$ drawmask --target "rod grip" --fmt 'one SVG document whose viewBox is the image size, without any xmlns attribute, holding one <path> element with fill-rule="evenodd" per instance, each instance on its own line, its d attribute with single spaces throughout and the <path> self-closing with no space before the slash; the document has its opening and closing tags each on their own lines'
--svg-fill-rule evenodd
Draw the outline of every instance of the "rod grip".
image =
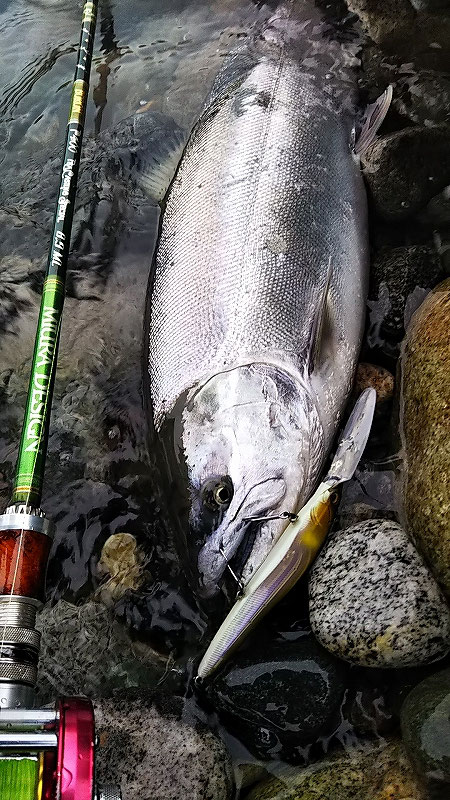
<svg viewBox="0 0 450 800">
<path fill-rule="evenodd" d="M 43 533 L 32 530 L 17 529 L 0 530 L 0 595 L 29 597 L 42 603 L 44 602 L 45 578 L 47 563 L 51 545 L 51 538 Z"/>
</svg>

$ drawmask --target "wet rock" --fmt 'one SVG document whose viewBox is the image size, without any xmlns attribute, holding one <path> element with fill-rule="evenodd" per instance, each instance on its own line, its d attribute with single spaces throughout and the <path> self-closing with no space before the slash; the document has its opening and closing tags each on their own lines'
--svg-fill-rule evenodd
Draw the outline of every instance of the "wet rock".
<svg viewBox="0 0 450 800">
<path fill-rule="evenodd" d="M 353 506 L 355 511 L 359 516 L 352 523 L 364 519 L 374 518 L 396 519 L 396 504 L 394 496 L 395 464 L 386 461 L 382 469 L 376 468 L 374 464 L 365 460 L 360 463 L 353 478 L 343 485 L 341 501 L 338 510 L 338 519 L 342 519 L 342 514 Z M 341 530 L 349 526 L 339 523 Z M 371 513 L 365 513 L 368 507 L 372 509 Z"/>
<path fill-rule="evenodd" d="M 421 558 L 401 527 L 395 521 L 369 520 L 352 526 L 345 531 L 333 531 L 312 568 L 309 584 L 311 627 L 320 643 L 336 656 L 358 665 L 377 667 L 396 667 L 413 666 L 434 661 L 444 656 L 450 650 L 450 612 L 436 583 Z"/>
<path fill-rule="evenodd" d="M 294 762 L 301 760 L 301 747 L 316 740 L 320 736 L 334 731 L 337 721 L 337 712 L 343 696 L 346 670 L 343 664 L 333 658 L 317 644 L 311 634 L 294 641 L 275 642 L 269 646 L 264 642 L 237 656 L 214 681 L 211 688 L 211 697 L 216 708 L 227 720 L 230 727 L 250 751 L 262 759 L 277 758 Z"/>
<path fill-rule="evenodd" d="M 350 706 L 346 712 L 345 717 L 359 736 L 366 737 L 376 737 L 383 736 L 393 731 L 396 725 L 396 721 L 390 711 L 386 706 L 384 697 L 376 686 L 370 687 L 359 688 L 355 693 Z"/>
<path fill-rule="evenodd" d="M 425 800 L 425 794 L 416 777 L 402 745 L 391 742 L 387 747 L 379 748 L 369 752 L 356 752 L 350 756 L 339 755 L 322 761 L 297 771 L 291 770 L 268 780 L 253 789 L 246 800 Z"/>
<path fill-rule="evenodd" d="M 262 764 L 257 762 L 238 763 L 235 767 L 236 782 L 238 789 L 242 790 L 251 786 L 261 781 L 268 776 L 268 772 Z"/>
<path fill-rule="evenodd" d="M 75 606 L 61 599 L 54 607 L 45 607 L 38 617 L 37 625 L 42 635 L 39 668 L 38 685 L 39 703 L 48 702 L 58 694 L 97 696 L 106 696 L 119 687 L 155 686 L 165 673 L 168 665 L 168 658 L 153 650 L 147 643 L 133 642 L 122 625 L 116 621 L 112 613 L 100 603 L 90 601 L 81 606 Z"/>
<path fill-rule="evenodd" d="M 436 671 L 436 663 L 417 667 L 408 667 L 401 669 L 370 668 L 353 666 L 349 672 L 348 687 L 342 709 L 343 720 L 350 724 L 357 738 L 361 740 L 386 738 L 391 735 L 395 735 L 399 729 L 401 708 L 406 698 L 413 688 Z M 448 659 L 443 659 L 442 666 L 449 664 Z"/>
<path fill-rule="evenodd" d="M 449 421 L 450 374 L 448 368 L 448 356 L 450 345 L 450 281 L 446 280 L 428 296 L 423 304 L 413 317 L 407 333 L 402 361 L 402 429 L 405 452 L 402 498 L 403 512 L 407 528 L 431 569 L 446 593 L 450 596 L 450 426 Z"/>
<path fill-rule="evenodd" d="M 363 168 L 376 213 L 388 221 L 400 221 L 410 217 L 424 207 L 429 200 L 450 182 L 450 151 L 449 128 L 443 124 L 434 127 L 418 126 L 405 129 L 380 138 L 373 144 L 364 158 Z"/>
<path fill-rule="evenodd" d="M 446 10 L 450 12 L 450 4 L 449 0 L 409 0 L 414 8 L 419 11 L 444 11 Z"/>
<path fill-rule="evenodd" d="M 413 69 L 409 75 L 399 75 L 393 101 L 394 109 L 417 125 L 429 126 L 450 122 L 450 80 L 448 75 L 440 74 L 434 71 L 417 71 Z"/>
<path fill-rule="evenodd" d="M 450 29 L 449 16 L 436 4 L 447 2 L 447 0 L 424 0 L 435 6 L 429 8 L 429 13 L 418 13 L 415 5 L 423 0 L 390 0 L 386 2 L 382 0 L 348 0 L 347 4 L 350 10 L 356 13 L 361 20 L 363 27 L 373 41 L 377 43 L 386 53 L 397 54 L 410 61 L 415 55 L 422 56 L 429 53 L 446 48 Z"/>
<path fill-rule="evenodd" d="M 394 376 L 386 369 L 377 365 L 362 362 L 358 364 L 356 373 L 353 393 L 356 398 L 365 389 L 370 387 L 375 389 L 377 394 L 376 403 L 376 411 L 384 410 L 393 396 L 394 386 Z"/>
<path fill-rule="evenodd" d="M 447 785 L 447 792 L 450 792 L 450 668 L 435 674 L 423 681 L 410 692 L 403 705 L 401 715 L 402 734 L 405 745 L 412 761 L 418 772 L 432 785 Z"/>
<path fill-rule="evenodd" d="M 402 40 L 405 30 L 413 28 L 415 18 L 415 13 L 408 0 L 392 0 L 388 3 L 383 0 L 349 0 L 348 5 L 349 9 L 358 15 L 361 20 L 365 30 L 373 41 L 379 44 L 388 44 L 394 48 L 398 40 Z"/>
<path fill-rule="evenodd" d="M 439 278 L 441 270 L 440 258 L 434 247 L 426 245 L 412 245 L 406 247 L 384 248 L 379 252 L 372 265 L 371 270 L 368 306 L 370 325 L 368 335 L 368 341 L 371 346 L 381 345 L 386 338 L 391 344 L 398 342 L 403 338 L 405 329 L 405 315 L 409 313 L 412 304 L 416 299 L 420 303 L 424 296 L 425 291 L 435 286 Z"/>
<path fill-rule="evenodd" d="M 122 693 L 111 699 L 95 701 L 96 728 L 100 741 L 97 758 L 97 774 L 99 783 L 113 782 L 120 784 L 124 798 L 128 800 L 229 800 L 234 796 L 231 762 L 224 746 L 213 733 L 200 724 L 190 724 L 185 720 L 189 715 L 183 712 L 183 702 L 174 699 Z"/>
<path fill-rule="evenodd" d="M 450 223 L 450 186 L 446 186 L 444 190 L 430 200 L 425 209 L 419 214 L 419 220 L 424 223 L 433 226 L 441 226 Z"/>
<path fill-rule="evenodd" d="M 112 605 L 116 601 L 123 597 L 128 590 L 137 590 L 142 586 L 145 576 L 143 570 L 145 562 L 145 556 L 138 549 L 135 537 L 128 533 L 117 533 L 109 537 L 103 546 L 97 570 L 103 581 L 96 594 L 106 605 Z"/>
<path fill-rule="evenodd" d="M 366 520 L 379 519 L 384 519 L 395 520 L 395 516 L 393 512 L 386 511 L 384 508 L 378 508 L 367 503 L 359 502 L 348 505 L 339 506 L 337 514 L 337 520 L 340 528 L 345 529 L 351 526 Z"/>
</svg>

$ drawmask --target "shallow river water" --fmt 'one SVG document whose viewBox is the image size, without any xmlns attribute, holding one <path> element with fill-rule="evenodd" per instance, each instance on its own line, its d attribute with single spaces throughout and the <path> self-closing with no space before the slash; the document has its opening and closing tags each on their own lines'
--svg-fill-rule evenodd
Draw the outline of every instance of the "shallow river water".
<svg viewBox="0 0 450 800">
<path fill-rule="evenodd" d="M 127 532 L 135 536 L 145 565 L 145 581 L 139 590 L 121 600 L 117 609 L 122 625 L 130 625 L 164 654 L 170 653 L 173 681 L 166 683 L 183 696 L 193 661 L 205 647 L 212 625 L 187 588 L 172 543 L 159 515 L 157 481 L 149 453 L 142 393 L 143 322 L 148 277 L 159 217 L 155 206 L 130 192 L 118 205 L 103 172 L 99 153 L 108 151 L 108 129 L 144 107 L 165 113 L 188 132 L 198 117 L 208 91 L 225 55 L 257 22 L 268 18 L 277 4 L 239 0 L 160 0 L 106 0 L 100 3 L 75 223 L 73 249 L 61 338 L 43 506 L 57 525 L 48 578 L 48 602 L 63 598 L 81 603 L 93 594 L 101 580 L 97 566 L 104 543 L 112 534 Z M 0 0 L 0 501 L 7 505 L 14 470 L 54 205 L 83 3 L 63 0 Z M 303 764 L 332 748 L 352 747 L 366 736 L 363 725 L 352 727 L 358 708 L 376 737 L 398 730 L 397 708 L 407 689 L 446 662 L 417 675 L 374 670 L 369 677 L 356 667 L 331 732 L 319 730 L 316 742 L 284 747 L 263 724 L 252 749 L 248 726 L 241 742 L 226 713 L 219 724 L 213 708 L 221 706 L 220 692 L 194 702 L 188 689 L 193 714 L 208 721 L 223 736 L 236 759 L 248 760 L 265 753 L 272 759 Z M 444 123 L 445 117 L 426 119 L 443 97 L 442 83 L 430 90 L 435 69 L 448 78 L 450 67 L 439 41 L 413 52 L 401 43 L 379 49 L 367 38 L 362 51 L 367 54 L 360 80 L 363 92 L 373 100 L 391 79 L 397 87 L 399 99 L 386 123 L 385 134 L 411 125 Z M 364 503 L 389 519 L 398 518 L 397 482 L 401 445 L 397 428 L 398 408 L 380 420 L 354 480 L 344 490 L 340 517 L 347 525 L 358 518 L 345 518 L 345 509 Z M 444 260 L 450 216 L 423 232 L 414 221 L 385 224 L 371 217 L 372 242 L 376 247 L 421 246 L 423 239 L 438 243 Z M 263 632 L 279 647 L 309 637 L 304 586 L 268 620 Z M 362 358 L 395 372 L 402 333 L 385 337 L 382 301 L 372 300 Z M 344 5 L 337 2 L 326 8 L 333 18 L 347 18 Z M 417 82 L 416 72 L 426 70 L 428 85 Z M 407 287 L 413 307 L 418 304 L 413 285 Z M 281 714 L 281 728 L 296 730 Z M 357 17 L 349 19 L 363 41 Z M 436 103 L 429 102 L 429 91 L 436 91 Z M 289 675 L 296 668 L 293 655 Z"/>
</svg>

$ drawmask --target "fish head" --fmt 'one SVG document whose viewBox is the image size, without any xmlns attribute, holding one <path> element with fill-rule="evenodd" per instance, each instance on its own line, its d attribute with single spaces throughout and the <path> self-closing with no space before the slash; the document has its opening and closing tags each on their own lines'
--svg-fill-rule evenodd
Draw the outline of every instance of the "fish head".
<svg viewBox="0 0 450 800">
<path fill-rule="evenodd" d="M 222 578 L 228 563 L 242 582 L 246 583 L 265 557 L 286 526 L 286 512 L 293 513 L 298 509 L 312 488 L 321 458 L 321 426 L 309 393 L 306 388 L 280 368 L 263 364 L 250 364 L 214 376 L 195 393 L 183 410 L 181 440 L 184 456 L 190 501 L 189 516 L 189 545 L 193 550 L 199 581 L 199 593 L 206 598 L 219 593 Z"/>
</svg>

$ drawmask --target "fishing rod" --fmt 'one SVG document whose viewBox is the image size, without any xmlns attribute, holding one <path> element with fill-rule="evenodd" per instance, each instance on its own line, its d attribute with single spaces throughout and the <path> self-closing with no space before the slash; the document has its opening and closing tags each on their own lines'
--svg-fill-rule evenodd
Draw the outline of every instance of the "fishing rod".
<svg viewBox="0 0 450 800">
<path fill-rule="evenodd" d="M 61 175 L 46 273 L 43 288 L 25 412 L 10 506 L 0 517 L 0 800 L 120 800 L 120 790 L 112 786 L 95 787 L 95 723 L 92 703 L 85 698 L 59 698 L 54 709 L 33 709 L 41 634 L 35 629 L 36 613 L 43 606 L 47 563 L 53 536 L 53 525 L 40 507 L 60 332 L 77 181 L 85 119 L 98 4 L 98 0 L 85 0 L 82 14 L 82 27 L 72 92 Z"/>
</svg>

